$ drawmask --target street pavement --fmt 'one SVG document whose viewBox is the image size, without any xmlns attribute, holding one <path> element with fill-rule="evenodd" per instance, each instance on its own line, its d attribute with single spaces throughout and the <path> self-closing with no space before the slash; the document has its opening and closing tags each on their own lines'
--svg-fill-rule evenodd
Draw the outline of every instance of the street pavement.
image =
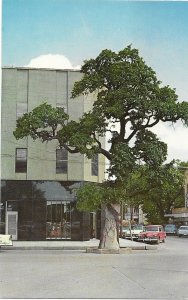
<svg viewBox="0 0 188 300">
<path fill-rule="evenodd" d="M 15 249 L 11 251 L 2 249 L 0 253 L 0 298 L 5 299 L 42 299 L 108 299 L 177 300 L 188 300 L 188 255 L 187 248 L 188 239 L 173 237 L 167 237 L 166 242 L 157 246 L 157 251 L 137 251 L 126 252 L 127 247 L 121 249 L 121 255 L 107 254 L 96 255 L 79 249 L 75 250 L 61 251 L 61 248 L 55 249 L 55 247 L 48 250 L 43 246 L 45 251 L 39 248 L 16 249 L 14 245 L 11 249 Z M 87 242 L 75 242 L 74 245 L 91 246 L 93 247 L 98 246 L 98 240 L 92 240 Z M 138 243 L 126 240 L 119 243 L 124 246 L 143 245 L 142 243 Z"/>
<path fill-rule="evenodd" d="M 99 240 L 94 238 L 87 241 L 81 241 L 61 240 L 57 240 L 35 241 L 13 241 L 13 246 L 2 246 L 2 249 L 17 250 L 21 250 L 25 249 L 26 250 L 30 249 L 33 250 L 35 249 L 42 250 L 85 250 L 89 248 L 97 248 L 99 244 Z M 157 245 L 149 245 L 147 244 L 120 238 L 119 241 L 120 245 L 120 249 L 142 250 L 155 250 L 157 249 Z"/>
</svg>

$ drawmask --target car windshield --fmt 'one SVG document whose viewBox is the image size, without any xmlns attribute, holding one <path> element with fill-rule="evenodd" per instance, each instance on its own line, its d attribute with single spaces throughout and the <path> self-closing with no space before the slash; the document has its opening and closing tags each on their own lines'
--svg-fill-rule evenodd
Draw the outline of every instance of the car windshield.
<svg viewBox="0 0 188 300">
<path fill-rule="evenodd" d="M 166 225 L 165 228 L 170 228 L 170 229 L 175 227 L 175 225 Z"/>
<path fill-rule="evenodd" d="M 142 230 L 143 228 L 143 226 L 141 225 L 135 225 L 137 226 L 133 226 L 132 229 L 137 230 Z"/>
<path fill-rule="evenodd" d="M 188 230 L 188 226 L 181 226 L 180 229 L 187 230 Z"/>
<path fill-rule="evenodd" d="M 129 226 L 125 226 L 121 228 L 123 229 L 121 230 L 129 230 Z"/>
<path fill-rule="evenodd" d="M 150 227 L 146 227 L 146 231 L 158 231 L 158 227 L 156 226 L 148 226 Z"/>
</svg>

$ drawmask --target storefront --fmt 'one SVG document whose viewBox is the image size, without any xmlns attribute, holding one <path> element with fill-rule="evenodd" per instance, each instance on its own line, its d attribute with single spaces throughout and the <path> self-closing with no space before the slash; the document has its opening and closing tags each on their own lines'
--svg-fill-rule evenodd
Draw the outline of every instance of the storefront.
<svg viewBox="0 0 188 300">
<path fill-rule="evenodd" d="M 165 217 L 167 217 L 169 221 L 169 223 L 172 223 L 177 225 L 178 226 L 184 225 L 188 225 L 188 207 L 183 207 L 179 208 L 176 208 L 172 209 L 172 213 L 170 214 L 166 214 Z"/>
<path fill-rule="evenodd" d="M 66 240 L 88 240 L 92 237 L 91 234 L 93 230 L 91 221 L 92 217 L 91 213 L 79 212 L 76 208 L 76 204 L 75 189 L 79 188 L 84 183 L 80 182 L 38 181 L 13 181 L 9 180 L 1 182 L 1 195 L 0 218 L 0 232 L 12 234 L 14 240 Z"/>
</svg>

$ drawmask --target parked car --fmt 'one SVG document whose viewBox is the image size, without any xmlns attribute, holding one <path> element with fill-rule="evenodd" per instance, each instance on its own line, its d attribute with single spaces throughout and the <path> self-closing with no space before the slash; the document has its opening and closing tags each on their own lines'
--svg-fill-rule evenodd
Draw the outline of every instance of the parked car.
<svg viewBox="0 0 188 300">
<path fill-rule="evenodd" d="M 137 240 L 140 233 L 144 231 L 144 226 L 142 225 L 133 225 L 131 229 L 130 231 L 130 229 L 126 231 L 125 236 L 125 238 L 129 239 L 131 238 L 135 240 Z"/>
<path fill-rule="evenodd" d="M 178 230 L 178 236 L 180 237 L 184 236 L 188 236 L 188 226 L 180 226 L 180 228 Z"/>
<path fill-rule="evenodd" d="M 169 224 L 165 225 L 165 228 L 164 229 L 167 235 L 176 235 L 177 233 L 177 226 L 174 224 Z"/>
<path fill-rule="evenodd" d="M 125 236 L 126 232 L 130 229 L 129 226 L 123 226 L 122 229 L 122 236 L 121 234 L 121 230 L 120 233 L 121 237 L 124 238 L 125 238 Z"/>
<path fill-rule="evenodd" d="M 152 243 L 156 243 L 165 242 L 166 237 L 166 233 L 162 225 L 146 225 L 143 232 L 139 234 L 138 239 L 138 241 L 140 241 Z"/>
<path fill-rule="evenodd" d="M 12 236 L 7 234 L 0 234 L 0 247 L 3 246 L 12 246 L 13 244 L 12 240 Z"/>
</svg>

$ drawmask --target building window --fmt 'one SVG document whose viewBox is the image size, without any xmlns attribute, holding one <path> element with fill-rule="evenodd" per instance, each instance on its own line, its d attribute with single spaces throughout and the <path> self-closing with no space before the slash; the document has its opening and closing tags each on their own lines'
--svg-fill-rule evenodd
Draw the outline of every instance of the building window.
<svg viewBox="0 0 188 300">
<path fill-rule="evenodd" d="M 26 113 L 27 113 L 27 107 L 28 107 L 27 103 L 17 103 L 17 107 L 16 116 L 17 119 L 21 117 Z"/>
<path fill-rule="evenodd" d="M 23 148 L 17 148 L 16 151 L 16 155 L 15 168 L 15 172 L 20 173 L 26 173 L 27 171 L 27 149 Z"/>
<path fill-rule="evenodd" d="M 91 163 L 91 172 L 92 176 L 98 176 L 98 154 L 94 154 L 96 155 L 92 158 Z"/>
<path fill-rule="evenodd" d="M 56 171 L 57 175 L 59 173 L 67 174 L 68 166 L 68 151 L 65 149 L 56 149 Z"/>
</svg>

